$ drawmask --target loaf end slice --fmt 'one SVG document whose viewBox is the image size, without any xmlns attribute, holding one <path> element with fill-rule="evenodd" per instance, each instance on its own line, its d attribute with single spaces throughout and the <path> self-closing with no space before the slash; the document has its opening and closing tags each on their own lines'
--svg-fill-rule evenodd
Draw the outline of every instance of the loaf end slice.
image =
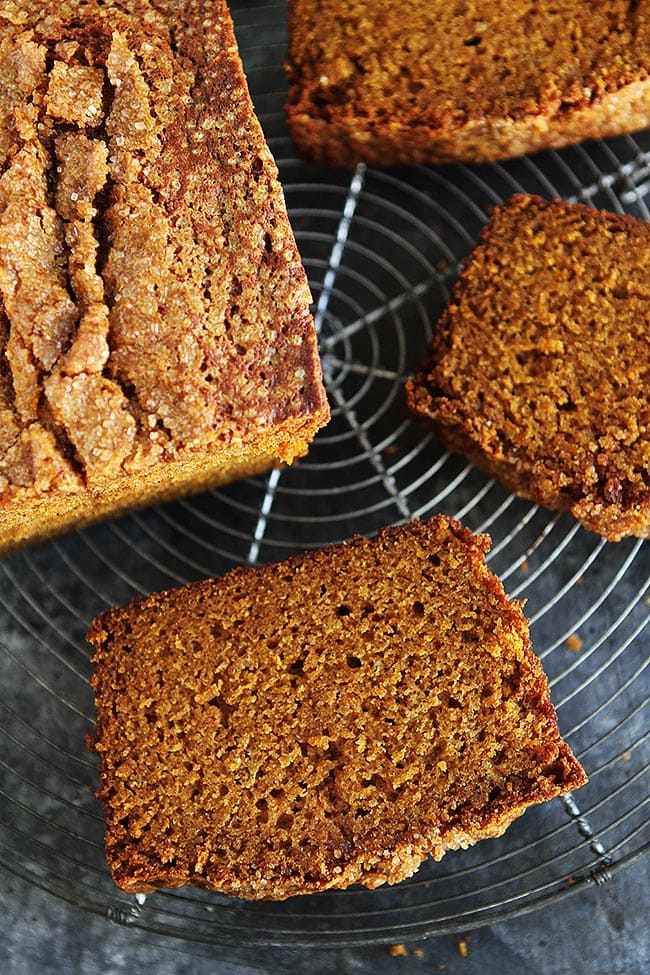
<svg viewBox="0 0 650 975">
<path fill-rule="evenodd" d="M 310 305 L 311 297 L 289 222 L 276 167 L 253 110 L 225 1 L 126 0 L 117 4 L 63 0 L 55 4 L 26 0 L 0 7 L 0 527 L 0 553 L 103 517 L 238 478 L 300 457 L 329 416 Z"/>
<path fill-rule="evenodd" d="M 650 4 L 645 0 L 631 5 L 623 0 L 598 4 L 572 0 L 561 5 L 500 0 L 461 5 L 438 0 L 417 0 L 408 4 L 408 16 L 395 0 L 351 0 L 289 0 L 288 86 L 287 120 L 295 144 L 308 159 L 333 165 L 351 165 L 361 160 L 376 166 L 419 163 L 486 162 L 644 128 L 650 124 Z"/>
<path fill-rule="evenodd" d="M 407 401 L 414 415 L 433 426 L 442 442 L 491 474 L 513 492 L 554 510 L 568 510 L 587 528 L 614 542 L 626 536 L 647 537 L 650 532 L 650 294 L 646 282 L 650 251 L 650 227 L 646 222 L 578 205 L 519 195 L 497 208 L 462 270 L 449 304 L 437 326 L 427 360 L 407 387 Z"/>
<path fill-rule="evenodd" d="M 91 625 L 101 789 L 107 824 L 106 854 L 116 885 L 131 892 L 191 884 L 251 899 L 276 899 L 359 883 L 371 888 L 408 878 L 429 854 L 438 859 L 447 851 L 498 835 L 529 806 L 584 784 L 585 774 L 560 735 L 540 661 L 533 655 L 521 602 L 511 601 L 484 562 L 489 540 L 439 516 L 259 568 L 237 569 L 221 578 L 150 596 L 101 614 Z"/>
</svg>

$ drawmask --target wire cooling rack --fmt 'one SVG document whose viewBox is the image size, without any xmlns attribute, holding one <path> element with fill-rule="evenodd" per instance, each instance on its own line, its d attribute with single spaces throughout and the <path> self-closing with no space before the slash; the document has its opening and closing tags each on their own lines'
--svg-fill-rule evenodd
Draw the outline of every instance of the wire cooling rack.
<svg viewBox="0 0 650 975">
<path fill-rule="evenodd" d="M 306 459 L 292 468 L 102 525 L 19 554 L 0 564 L 0 861 L 6 869 L 80 907 L 122 923 L 205 943 L 321 945 L 386 942 L 475 926 L 540 906 L 610 877 L 647 849 L 647 667 L 649 545 L 633 540 L 607 545 L 571 520 L 517 500 L 409 421 L 403 410 L 403 383 L 421 359 L 460 264 L 475 242 L 489 206 L 520 190 L 573 200 L 650 219 L 650 132 L 489 167 L 328 170 L 307 166 L 297 158 L 284 127 L 285 4 L 240 1 L 231 3 L 251 92 L 279 167 L 295 232 L 312 285 L 325 374 L 333 416 Z M 83 747 L 94 720 L 86 626 L 98 610 L 141 594 L 222 572 L 236 564 L 265 562 L 411 518 L 445 511 L 494 539 L 489 561 L 512 596 L 526 598 L 534 646 L 544 663 L 561 727 L 591 778 L 577 794 L 531 809 L 500 838 L 423 865 L 414 878 L 394 888 L 334 892 L 272 904 L 254 904 L 190 889 L 161 892 L 139 899 L 120 894 L 109 879 L 103 852 L 104 828 L 101 808 L 95 800 L 97 762 Z"/>
</svg>

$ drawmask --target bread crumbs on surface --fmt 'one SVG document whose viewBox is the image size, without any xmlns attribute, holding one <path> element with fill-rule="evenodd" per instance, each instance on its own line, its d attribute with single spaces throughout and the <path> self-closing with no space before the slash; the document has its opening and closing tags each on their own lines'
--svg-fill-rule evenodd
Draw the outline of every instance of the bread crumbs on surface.
<svg viewBox="0 0 650 975">
<path fill-rule="evenodd" d="M 621 755 L 621 760 L 626 762 L 630 761 L 631 757 L 631 754 L 628 750 Z"/>
<path fill-rule="evenodd" d="M 468 953 L 468 948 L 467 941 L 462 940 L 458 942 L 458 951 L 461 957 L 467 957 Z"/>
<path fill-rule="evenodd" d="M 405 945 L 400 943 L 389 946 L 389 952 L 391 956 L 395 957 L 399 956 L 403 956 L 407 957 L 409 954 L 408 950 Z"/>
<path fill-rule="evenodd" d="M 565 642 L 567 647 L 574 652 L 578 652 L 581 650 L 583 643 L 582 639 L 575 633 L 573 633 L 567 638 Z"/>
</svg>

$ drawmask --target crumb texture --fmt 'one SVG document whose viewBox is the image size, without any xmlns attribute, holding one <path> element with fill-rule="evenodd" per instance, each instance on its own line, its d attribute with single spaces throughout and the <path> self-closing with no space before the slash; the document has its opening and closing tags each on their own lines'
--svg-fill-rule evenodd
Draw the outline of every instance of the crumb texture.
<svg viewBox="0 0 650 975">
<path fill-rule="evenodd" d="M 376 165 L 416 162 L 484 161 L 642 127 L 650 122 L 650 3 L 613 0 L 596 4 L 583 0 L 558 4 L 549 0 L 468 0 L 464 2 L 417 0 L 408 4 L 408 15 L 392 0 L 341 2 L 337 0 L 290 0 L 290 40 L 287 64 L 290 85 L 288 119 L 296 144 L 308 157 L 336 164 L 349 164 L 361 159 Z"/>
<path fill-rule="evenodd" d="M 166 478 L 174 478 L 173 462 L 202 456 L 208 466 L 230 448 L 240 450 L 266 436 L 266 449 L 285 461 L 300 453 L 327 416 L 306 280 L 289 225 L 275 166 L 251 106 L 225 3 L 125 0 L 119 3 L 24 0 L 0 4 L 0 505 L 91 492 L 166 465 Z"/>
<path fill-rule="evenodd" d="M 97 742 L 101 765 L 101 793 L 107 820 L 107 858 L 117 885 L 130 892 L 191 883 L 245 897 L 275 899 L 360 882 L 371 887 L 409 877 L 424 859 L 502 832 L 526 807 L 584 783 L 584 773 L 560 736 L 541 665 L 532 653 L 521 603 L 508 600 L 499 581 L 485 566 L 488 540 L 441 516 L 257 569 L 238 569 L 219 579 L 156 595 L 99 615 L 88 635 L 94 646 Z"/>
<path fill-rule="evenodd" d="M 650 255 L 650 230 L 644 222 L 577 205 L 518 195 L 496 210 L 477 247 L 468 259 L 435 334 L 428 360 L 407 388 L 408 403 L 416 415 L 432 423 L 445 444 L 469 457 L 516 493 L 556 510 L 570 510 L 587 528 L 615 541 L 626 535 L 647 536 L 650 531 L 650 290 L 646 279 Z"/>
</svg>

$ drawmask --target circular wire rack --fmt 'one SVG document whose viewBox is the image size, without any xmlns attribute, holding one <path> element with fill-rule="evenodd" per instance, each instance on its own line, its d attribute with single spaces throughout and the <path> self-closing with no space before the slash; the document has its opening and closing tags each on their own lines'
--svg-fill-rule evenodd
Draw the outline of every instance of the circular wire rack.
<svg viewBox="0 0 650 975">
<path fill-rule="evenodd" d="M 423 356 L 460 265 L 474 244 L 491 206 L 520 191 L 561 198 L 650 219 L 650 131 L 491 166 L 326 169 L 307 165 L 297 157 L 284 124 L 285 3 L 236 0 L 230 4 L 253 99 L 279 168 L 288 208 L 310 282 L 332 417 L 304 460 L 292 467 L 74 533 L 0 562 L 0 862 L 5 868 L 75 905 L 124 924 L 203 943 L 310 946 L 383 943 L 486 924 L 557 900 L 608 877 L 642 856 L 648 845 L 647 659 L 650 561 L 647 544 L 635 539 L 608 545 L 566 516 L 553 514 L 509 494 L 408 419 L 403 409 L 403 385 Z M 113 886 L 104 857 L 104 817 L 96 799 L 97 762 L 84 745 L 94 726 L 87 625 L 98 611 L 136 596 L 224 572 L 235 565 L 267 562 L 416 517 L 444 512 L 493 537 L 488 561 L 512 597 L 526 598 L 533 645 L 545 665 L 561 729 L 591 778 L 580 792 L 531 809 L 501 837 L 423 865 L 410 881 L 373 891 L 357 888 L 274 903 L 252 903 L 185 887 L 134 899 Z"/>
</svg>

